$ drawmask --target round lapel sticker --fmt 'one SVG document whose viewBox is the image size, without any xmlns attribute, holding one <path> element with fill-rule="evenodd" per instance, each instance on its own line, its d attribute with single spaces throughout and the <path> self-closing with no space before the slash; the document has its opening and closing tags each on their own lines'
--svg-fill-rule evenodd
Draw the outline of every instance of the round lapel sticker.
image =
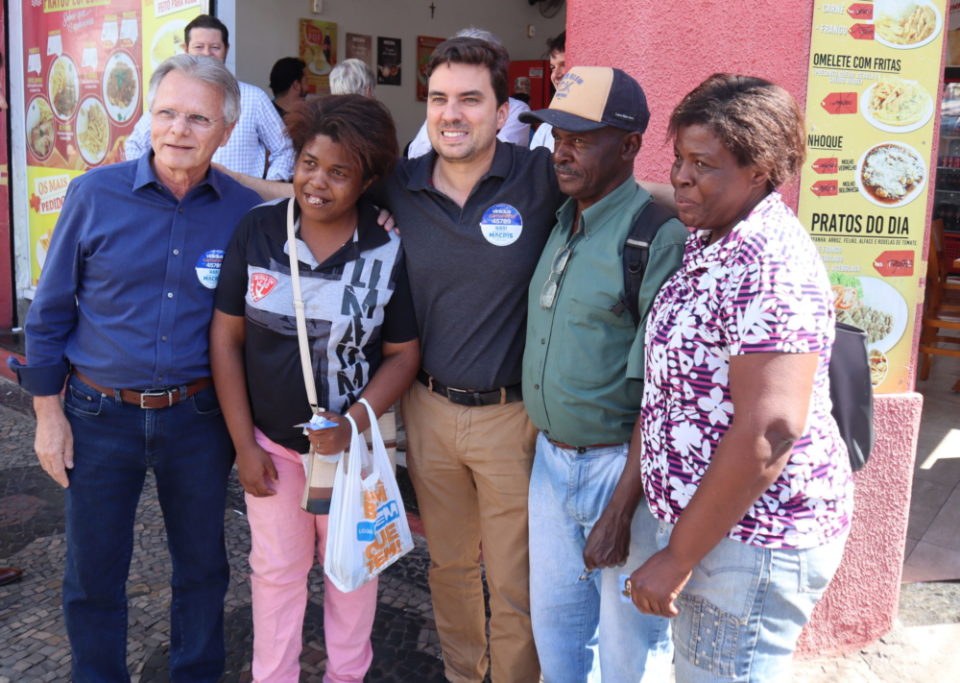
<svg viewBox="0 0 960 683">
<path fill-rule="evenodd" d="M 224 251 L 219 249 L 213 249 L 203 253 L 198 260 L 195 268 L 198 279 L 203 286 L 209 289 L 215 289 L 216 287 L 224 255 Z"/>
<path fill-rule="evenodd" d="M 517 209 L 509 204 L 499 203 L 488 208 L 481 217 L 480 226 L 484 238 L 490 243 L 496 246 L 507 246 L 513 243 L 520 237 L 523 227 L 522 217 Z"/>
</svg>

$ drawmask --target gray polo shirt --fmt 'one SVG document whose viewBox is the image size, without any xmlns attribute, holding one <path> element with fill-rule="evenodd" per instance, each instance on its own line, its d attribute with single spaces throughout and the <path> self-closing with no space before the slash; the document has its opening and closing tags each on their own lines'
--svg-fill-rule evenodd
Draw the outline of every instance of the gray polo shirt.
<svg viewBox="0 0 960 683">
<path fill-rule="evenodd" d="M 526 296 L 530 279 L 564 197 L 557 184 L 548 150 L 530 150 L 499 141 L 490 171 L 477 183 L 463 208 L 432 185 L 432 171 L 437 155 L 432 151 L 419 159 L 401 161 L 393 175 L 374 192 L 392 211 L 400 228 L 421 344 L 423 368 L 442 383 L 456 388 L 485 391 L 520 383 L 526 320 Z"/>
</svg>

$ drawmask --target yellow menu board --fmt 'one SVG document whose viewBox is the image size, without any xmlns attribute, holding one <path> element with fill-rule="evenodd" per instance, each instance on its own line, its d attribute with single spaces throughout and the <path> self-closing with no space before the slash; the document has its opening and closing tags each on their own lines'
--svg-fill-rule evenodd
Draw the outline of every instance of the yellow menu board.
<svg viewBox="0 0 960 683">
<path fill-rule="evenodd" d="M 184 29 L 189 22 L 197 16 L 208 12 L 209 0 L 143 0 L 142 5 L 142 76 L 144 84 L 148 84 L 155 68 L 167 58 L 184 51 Z M 144 111 L 148 110 L 147 97 L 149 88 L 143 87 L 143 103 Z"/>
<path fill-rule="evenodd" d="M 877 0 L 873 2 L 816 2 L 813 17 L 807 99 L 807 159 L 801 177 L 798 215 L 817 244 L 831 278 L 838 320 L 867 330 L 872 379 L 875 393 L 908 392 L 915 316 L 925 269 L 922 258 L 928 200 L 936 178 L 931 161 L 947 0 Z"/>
</svg>

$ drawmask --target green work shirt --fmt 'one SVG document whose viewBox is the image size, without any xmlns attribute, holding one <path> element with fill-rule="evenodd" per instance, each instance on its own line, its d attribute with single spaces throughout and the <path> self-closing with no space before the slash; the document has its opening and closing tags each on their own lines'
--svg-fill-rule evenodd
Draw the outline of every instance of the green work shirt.
<svg viewBox="0 0 960 683">
<path fill-rule="evenodd" d="M 549 236 L 529 287 L 526 344 L 523 360 L 523 397 L 531 421 L 551 439 L 574 447 L 628 442 L 641 405 L 644 358 L 644 330 L 649 309 L 658 290 L 680 265 L 688 230 L 675 218 L 661 228 L 649 248 L 648 262 L 639 294 L 640 325 L 635 327 L 631 314 L 625 310 L 619 316 L 612 310 L 624 294 L 622 255 L 624 241 L 637 214 L 652 197 L 631 178 L 582 213 L 576 234 L 571 229 L 576 210 L 576 200 L 568 199 L 557 212 L 557 222 Z M 557 281 L 558 289 L 551 307 L 544 308 L 540 298 L 549 279 Z M 561 274 L 557 255 L 567 248 L 571 251 Z"/>
</svg>

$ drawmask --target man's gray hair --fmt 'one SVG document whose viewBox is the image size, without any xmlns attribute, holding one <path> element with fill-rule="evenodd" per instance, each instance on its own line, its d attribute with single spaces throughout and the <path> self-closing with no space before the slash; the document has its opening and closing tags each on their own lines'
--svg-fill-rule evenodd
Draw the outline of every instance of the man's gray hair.
<svg viewBox="0 0 960 683">
<path fill-rule="evenodd" d="M 451 38 L 473 38 L 485 41 L 499 47 L 503 47 L 502 42 L 496 35 L 489 31 L 471 26 L 460 30 L 455 33 Z"/>
<path fill-rule="evenodd" d="M 219 59 L 203 55 L 178 54 L 163 61 L 154 72 L 150 81 L 148 95 L 148 108 L 152 110 L 155 95 L 162 79 L 172 71 L 177 71 L 188 77 L 214 86 L 222 93 L 223 99 L 222 115 L 227 125 L 234 123 L 240 115 L 240 90 L 236 79 Z"/>
<path fill-rule="evenodd" d="M 375 84 L 374 75 L 367 63 L 359 59 L 351 58 L 343 61 L 335 66 L 330 73 L 329 82 L 331 93 L 335 95 L 350 94 L 357 94 L 371 97 Z"/>
</svg>

